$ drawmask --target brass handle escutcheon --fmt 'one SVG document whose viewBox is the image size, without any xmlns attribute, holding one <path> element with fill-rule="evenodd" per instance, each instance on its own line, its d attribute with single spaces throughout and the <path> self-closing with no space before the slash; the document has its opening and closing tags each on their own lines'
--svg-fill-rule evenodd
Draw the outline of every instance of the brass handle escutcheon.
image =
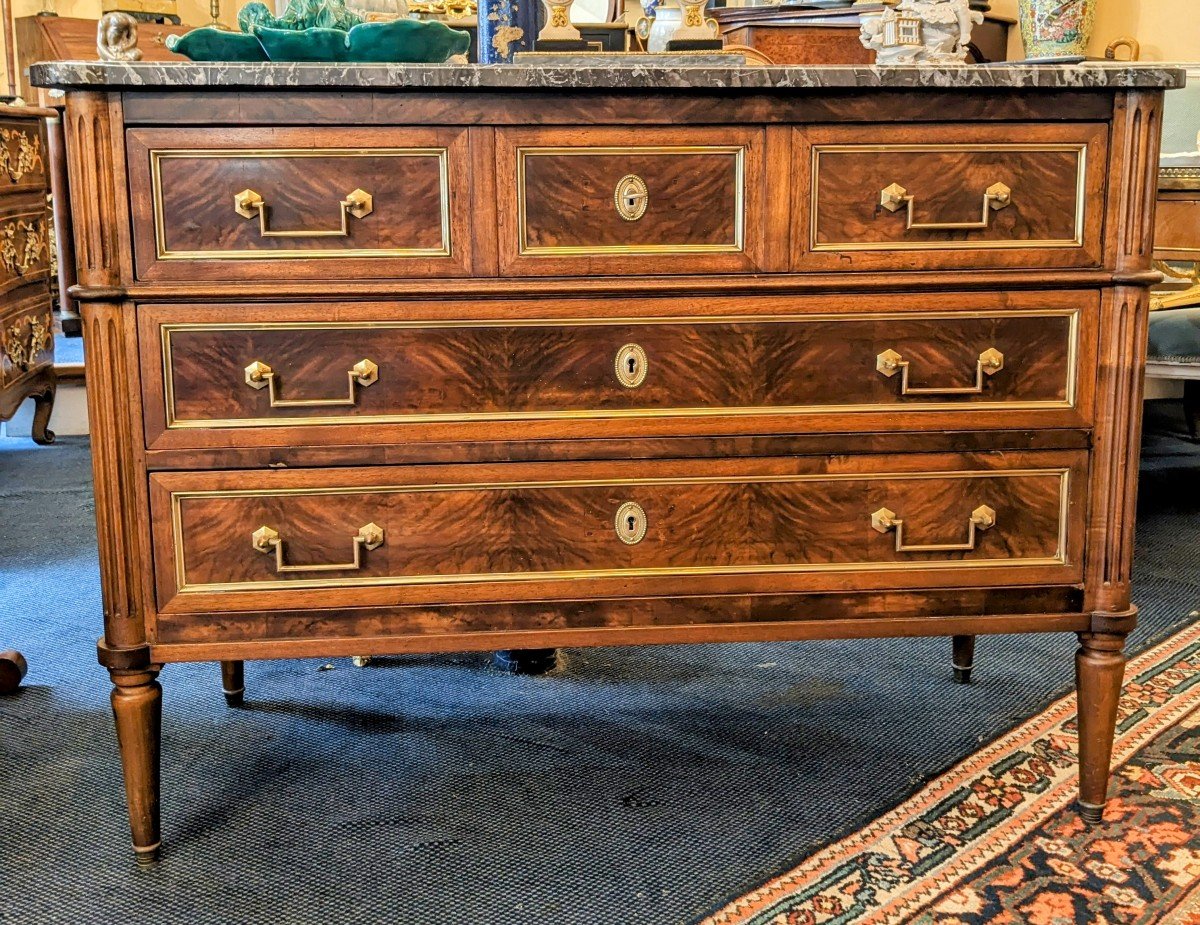
<svg viewBox="0 0 1200 925">
<path fill-rule="evenodd" d="M 1004 183 L 995 183 L 984 192 L 981 220 L 974 222 L 948 223 L 916 223 L 914 215 L 915 197 L 908 194 L 907 190 L 898 184 L 893 184 L 881 191 L 880 204 L 890 212 L 896 212 L 903 208 L 906 208 L 906 230 L 935 231 L 983 230 L 989 228 L 992 213 L 1008 206 L 1012 201 L 1012 190 Z"/>
<path fill-rule="evenodd" d="M 974 384 L 970 386 L 941 388 L 919 387 L 910 387 L 909 380 L 911 364 L 895 351 L 888 349 L 877 356 L 877 370 L 885 376 L 891 378 L 899 371 L 901 375 L 900 395 L 905 396 L 946 396 L 982 394 L 984 386 L 984 376 L 991 376 L 1004 368 L 1004 355 L 993 347 L 980 353 L 977 363 Z"/>
<path fill-rule="evenodd" d="M 616 377 L 621 385 L 627 388 L 638 388 L 644 381 L 648 371 L 648 356 L 642 347 L 636 344 L 627 344 L 620 348 L 616 355 L 614 364 Z"/>
<path fill-rule="evenodd" d="M 252 218 L 257 214 L 259 221 L 260 236 L 266 237 L 306 238 L 311 237 L 348 237 L 348 215 L 362 219 L 373 211 L 373 197 L 362 189 L 355 189 L 339 202 L 341 223 L 339 229 L 313 230 L 309 229 L 289 230 L 272 230 L 268 228 L 268 205 L 260 194 L 250 189 L 246 189 L 234 195 L 234 206 L 236 213 L 245 218 Z"/>
<path fill-rule="evenodd" d="M 277 375 L 268 364 L 256 360 L 245 368 L 245 383 L 255 389 L 268 388 L 271 408 L 305 407 L 328 407 L 351 406 L 356 404 L 358 386 L 367 387 L 378 380 L 378 366 L 369 359 L 363 359 L 354 365 L 347 373 L 349 384 L 349 394 L 344 398 L 306 399 L 280 399 L 277 393 Z"/>
<path fill-rule="evenodd" d="M 648 526 L 648 521 L 644 509 L 635 502 L 629 501 L 620 505 L 615 516 L 614 525 L 618 538 L 627 545 L 636 545 L 644 539 Z"/>
<path fill-rule="evenodd" d="M 964 544 L 905 545 L 903 536 L 904 520 L 885 507 L 871 514 L 871 526 L 883 535 L 894 530 L 895 534 L 895 551 L 901 553 L 919 553 L 972 551 L 976 549 L 979 532 L 990 529 L 996 522 L 996 510 L 982 504 L 970 514 L 968 538 Z"/>
<path fill-rule="evenodd" d="M 373 522 L 364 525 L 352 539 L 353 547 L 353 560 L 348 563 L 335 563 L 304 565 L 290 565 L 285 562 L 284 541 L 276 530 L 264 524 L 252 533 L 252 546 L 256 551 L 266 554 L 274 553 L 277 573 L 315 572 L 357 570 L 362 568 L 362 550 L 374 550 L 384 543 L 384 530 Z"/>
<path fill-rule="evenodd" d="M 646 212 L 649 202 L 648 186 L 640 176 L 631 174 L 623 177 L 617 183 L 614 194 L 614 202 L 616 210 L 623 220 L 632 222 L 640 219 Z"/>
</svg>

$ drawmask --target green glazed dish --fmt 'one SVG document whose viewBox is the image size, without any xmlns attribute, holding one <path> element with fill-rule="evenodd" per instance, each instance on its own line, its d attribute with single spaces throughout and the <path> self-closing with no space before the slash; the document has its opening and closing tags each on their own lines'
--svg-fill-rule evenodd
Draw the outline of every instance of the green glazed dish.
<svg viewBox="0 0 1200 925">
<path fill-rule="evenodd" d="M 465 55 L 471 41 L 468 33 L 450 28 L 441 22 L 401 19 L 385 22 L 364 22 L 361 17 L 346 8 L 342 0 L 291 0 L 282 16 L 275 17 L 264 3 L 256 1 L 244 6 L 237 16 L 241 33 L 209 26 L 192 30 L 182 36 L 168 36 L 165 47 L 194 61 L 260 62 L 440 63 L 455 55 Z"/>
</svg>

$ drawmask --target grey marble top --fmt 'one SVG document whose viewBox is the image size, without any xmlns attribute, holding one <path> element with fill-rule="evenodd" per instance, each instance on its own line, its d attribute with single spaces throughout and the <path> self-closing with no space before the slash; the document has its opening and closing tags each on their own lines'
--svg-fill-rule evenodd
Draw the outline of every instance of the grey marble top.
<svg viewBox="0 0 1200 925">
<path fill-rule="evenodd" d="M 922 88 L 953 89 L 1061 89 L 1182 87 L 1187 79 L 1180 67 L 1163 64 L 996 65 L 951 67 L 793 66 L 782 67 L 708 66 L 635 66 L 489 65 L 358 65 L 307 63 L 125 63 L 61 61 L 35 64 L 31 69 L 32 84 L 45 87 L 133 88 L 156 89 L 213 87 L 230 88 L 346 88 L 405 89 L 438 88 L 530 90 L 719 89 Z"/>
</svg>

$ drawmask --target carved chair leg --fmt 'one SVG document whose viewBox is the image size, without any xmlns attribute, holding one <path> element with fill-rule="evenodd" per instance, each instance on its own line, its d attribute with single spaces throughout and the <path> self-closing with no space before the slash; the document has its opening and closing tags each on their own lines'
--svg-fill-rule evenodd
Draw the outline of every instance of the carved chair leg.
<svg viewBox="0 0 1200 925">
<path fill-rule="evenodd" d="M 28 669 L 27 663 L 22 654 L 14 650 L 0 651 L 0 694 L 7 695 L 16 692 Z"/>
<path fill-rule="evenodd" d="M 953 649 L 952 664 L 954 679 L 957 683 L 964 684 L 970 683 L 973 666 L 976 637 L 972 635 L 957 635 L 952 638 Z"/>
<path fill-rule="evenodd" d="M 221 661 L 221 668 L 223 693 L 228 706 L 233 707 L 242 706 L 244 699 L 244 661 Z"/>
<path fill-rule="evenodd" d="M 1078 720 L 1080 787 L 1079 807 L 1081 816 L 1089 823 L 1100 823 L 1108 796 L 1111 757 L 1115 734 L 1118 707 L 1126 662 L 1123 650 L 1125 638 L 1123 634 L 1079 633 L 1080 647 L 1075 658 L 1078 695 Z"/>
<path fill-rule="evenodd" d="M 538 675 L 552 671 L 557 666 L 557 649 L 510 650 L 496 651 L 493 656 L 493 664 L 496 668 L 513 674 Z"/>
<path fill-rule="evenodd" d="M 111 698 L 124 776 L 133 845 L 139 865 L 148 865 L 157 861 L 161 843 L 159 807 L 160 779 L 161 688 L 156 679 L 161 666 L 153 665 L 141 670 L 110 670 L 114 688 Z"/>
<path fill-rule="evenodd" d="M 50 445 L 54 443 L 56 438 L 54 432 L 48 429 L 49 423 L 53 408 L 56 391 L 55 387 L 51 385 L 45 392 L 32 396 L 35 404 L 31 435 L 33 440 L 40 445 Z"/>
</svg>

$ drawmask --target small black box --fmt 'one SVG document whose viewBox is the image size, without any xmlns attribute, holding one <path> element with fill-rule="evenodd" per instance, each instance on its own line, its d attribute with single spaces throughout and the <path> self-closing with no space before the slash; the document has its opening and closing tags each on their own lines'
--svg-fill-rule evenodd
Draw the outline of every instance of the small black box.
<svg viewBox="0 0 1200 925">
<path fill-rule="evenodd" d="M 679 51 L 703 51 L 722 50 L 724 46 L 722 40 L 717 38 L 707 40 L 703 39 L 689 40 L 671 40 L 667 42 L 666 49 L 668 52 Z"/>
</svg>

